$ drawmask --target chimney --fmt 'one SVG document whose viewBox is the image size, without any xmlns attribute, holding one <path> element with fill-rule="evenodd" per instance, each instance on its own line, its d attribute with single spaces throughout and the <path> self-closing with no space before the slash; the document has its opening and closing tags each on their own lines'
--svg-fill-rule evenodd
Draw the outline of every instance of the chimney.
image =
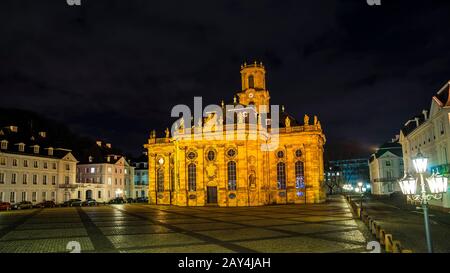
<svg viewBox="0 0 450 273">
<path fill-rule="evenodd" d="M 105 146 L 110 149 L 112 148 L 112 147 L 111 143 L 106 143 Z"/>
<path fill-rule="evenodd" d="M 97 139 L 96 143 L 100 148 L 102 145 L 102 141 L 98 140 Z"/>
<path fill-rule="evenodd" d="M 107 156 L 107 162 L 110 162 L 110 156 Z"/>
<path fill-rule="evenodd" d="M 416 123 L 416 127 L 419 127 L 419 118 L 415 117 L 417 118 L 414 119 Z"/>
<path fill-rule="evenodd" d="M 427 119 L 428 121 L 428 111 L 427 110 L 423 110 L 422 113 L 424 117 L 425 122 Z"/>
</svg>

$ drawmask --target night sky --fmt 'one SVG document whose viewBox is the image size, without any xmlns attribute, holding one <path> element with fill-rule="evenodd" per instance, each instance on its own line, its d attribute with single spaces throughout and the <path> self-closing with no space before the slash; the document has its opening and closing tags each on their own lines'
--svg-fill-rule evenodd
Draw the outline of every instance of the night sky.
<svg viewBox="0 0 450 273">
<path fill-rule="evenodd" d="M 327 154 L 332 158 L 368 156 L 374 147 L 394 137 L 406 121 L 430 105 L 432 96 L 450 79 L 450 6 L 449 1 L 405 1 L 385 0 L 377 7 L 367 5 L 365 0 L 344 1 L 322 0 L 297 1 L 261 0 L 150 1 L 146 0 L 81 0 L 81 7 L 69 7 L 64 0 L 39 1 L 1 0 L 0 8 L 0 106 L 31 110 L 66 123 L 75 132 L 106 140 L 128 152 L 139 154 L 150 130 L 156 129 L 161 132 L 172 124 L 171 109 L 176 104 L 193 104 L 193 96 L 202 96 L 204 105 L 224 100 L 230 102 L 240 87 L 240 65 L 244 62 L 262 61 L 267 69 L 267 82 L 273 104 L 284 104 L 287 111 L 301 120 L 305 113 L 319 116 L 327 137 Z"/>
</svg>

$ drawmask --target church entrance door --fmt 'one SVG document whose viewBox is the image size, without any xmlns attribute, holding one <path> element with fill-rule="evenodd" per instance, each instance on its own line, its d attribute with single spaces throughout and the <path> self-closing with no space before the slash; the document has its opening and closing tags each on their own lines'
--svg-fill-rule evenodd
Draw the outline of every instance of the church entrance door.
<svg viewBox="0 0 450 273">
<path fill-rule="evenodd" d="M 217 187 L 213 186 L 215 187 L 208 186 L 207 189 L 207 203 L 210 204 L 217 204 Z"/>
</svg>

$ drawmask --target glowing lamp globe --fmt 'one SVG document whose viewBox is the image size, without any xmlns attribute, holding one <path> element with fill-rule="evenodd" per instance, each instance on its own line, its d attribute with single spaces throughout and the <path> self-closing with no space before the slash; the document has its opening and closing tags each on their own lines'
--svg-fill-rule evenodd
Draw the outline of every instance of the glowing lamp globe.
<svg viewBox="0 0 450 273">
<path fill-rule="evenodd" d="M 417 188 L 417 180 L 410 175 L 405 174 L 405 176 L 398 182 L 402 191 L 403 194 L 408 195 L 412 195 L 416 194 Z"/>
<path fill-rule="evenodd" d="M 363 185 L 363 183 L 362 182 L 358 182 L 357 184 L 359 188 L 360 186 L 360 189 Z"/>
<path fill-rule="evenodd" d="M 428 158 L 425 157 L 419 152 L 416 157 L 417 158 L 412 159 L 414 167 L 417 173 L 421 174 L 426 172 Z"/>
<path fill-rule="evenodd" d="M 434 194 L 445 193 L 447 192 L 448 184 L 448 178 L 438 173 L 434 174 L 431 177 L 427 178 L 428 185 L 431 193 Z"/>
</svg>

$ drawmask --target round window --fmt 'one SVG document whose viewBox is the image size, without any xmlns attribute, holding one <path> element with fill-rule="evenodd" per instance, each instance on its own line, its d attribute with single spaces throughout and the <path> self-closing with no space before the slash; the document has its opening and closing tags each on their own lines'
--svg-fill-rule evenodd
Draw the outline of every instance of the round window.
<svg viewBox="0 0 450 273">
<path fill-rule="evenodd" d="M 234 149 L 230 149 L 227 151 L 227 155 L 230 157 L 234 157 L 236 155 L 236 151 Z"/>
<path fill-rule="evenodd" d="M 284 156 L 284 152 L 282 151 L 278 151 L 277 154 L 278 159 L 279 158 L 283 158 Z"/>
<path fill-rule="evenodd" d="M 302 154 L 301 150 L 296 150 L 295 153 L 296 157 L 301 157 L 302 155 Z"/>
<path fill-rule="evenodd" d="M 195 159 L 196 157 L 196 153 L 194 152 L 189 152 L 188 154 L 188 158 L 191 160 Z"/>
<path fill-rule="evenodd" d="M 214 151 L 210 151 L 207 153 L 207 157 L 209 161 L 211 161 L 215 160 L 215 153 Z"/>
</svg>

